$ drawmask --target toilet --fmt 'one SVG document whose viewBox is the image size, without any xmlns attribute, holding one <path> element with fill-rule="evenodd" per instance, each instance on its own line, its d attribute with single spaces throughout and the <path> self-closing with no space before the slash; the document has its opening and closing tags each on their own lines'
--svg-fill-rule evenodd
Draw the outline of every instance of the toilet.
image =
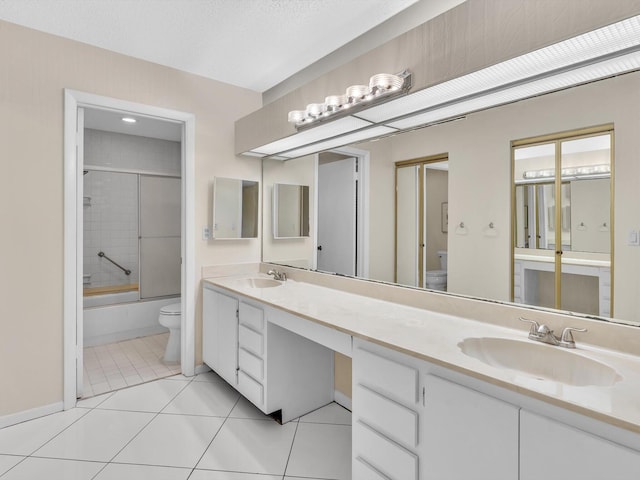
<svg viewBox="0 0 640 480">
<path fill-rule="evenodd" d="M 159 315 L 159 323 L 163 326 L 169 329 L 169 337 L 164 356 L 163 358 L 165 363 L 176 363 L 180 361 L 181 317 L 181 303 L 174 303 L 161 308 Z"/>
<path fill-rule="evenodd" d="M 426 271 L 425 279 L 426 283 L 426 288 L 434 290 L 446 291 L 447 281 L 447 251 L 439 250 L 437 254 L 440 260 L 441 270 L 432 270 Z"/>
</svg>

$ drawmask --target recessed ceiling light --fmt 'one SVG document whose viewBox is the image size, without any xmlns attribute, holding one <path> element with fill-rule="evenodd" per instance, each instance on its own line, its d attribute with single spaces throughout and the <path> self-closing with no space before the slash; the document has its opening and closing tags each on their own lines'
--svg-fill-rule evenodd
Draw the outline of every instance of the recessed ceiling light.
<svg viewBox="0 0 640 480">
<path fill-rule="evenodd" d="M 133 124 L 137 122 L 138 121 L 134 118 L 130 117 L 123 117 L 122 120 L 123 122 Z"/>
</svg>

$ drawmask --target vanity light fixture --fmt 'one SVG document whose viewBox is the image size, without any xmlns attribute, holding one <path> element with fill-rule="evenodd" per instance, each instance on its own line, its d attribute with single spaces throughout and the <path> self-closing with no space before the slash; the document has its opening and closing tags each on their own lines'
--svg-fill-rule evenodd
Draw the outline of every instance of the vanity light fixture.
<svg viewBox="0 0 640 480">
<path fill-rule="evenodd" d="M 411 86 L 411 74 L 407 71 L 397 74 L 390 74 L 382 73 L 373 75 L 370 79 L 368 85 L 353 85 L 348 87 L 344 95 L 330 95 L 326 97 L 324 103 L 314 103 L 307 105 L 306 110 L 293 110 L 288 113 L 288 122 L 292 123 L 299 129 L 314 125 L 319 121 L 329 118 L 335 118 L 347 110 L 352 114 L 354 106 L 368 107 L 383 100 L 387 100 L 407 92 Z"/>
<path fill-rule="evenodd" d="M 122 117 L 122 119 L 121 120 L 126 123 L 133 124 L 137 122 L 138 121 L 134 118 L 130 117 Z"/>
<path fill-rule="evenodd" d="M 567 167 L 561 169 L 561 174 L 563 179 L 608 178 L 610 175 L 611 170 L 609 164 L 601 164 L 599 165 L 594 165 L 575 167 Z M 555 177 L 555 169 L 543 169 L 539 170 L 531 170 L 523 172 L 523 178 L 525 181 L 551 179 Z"/>
</svg>

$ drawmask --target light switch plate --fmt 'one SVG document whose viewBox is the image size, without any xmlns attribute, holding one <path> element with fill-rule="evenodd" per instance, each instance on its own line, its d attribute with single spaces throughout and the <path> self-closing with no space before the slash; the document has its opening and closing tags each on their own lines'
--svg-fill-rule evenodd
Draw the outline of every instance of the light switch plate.
<svg viewBox="0 0 640 480">
<path fill-rule="evenodd" d="M 640 235 L 638 230 L 631 230 L 629 231 L 628 240 L 628 245 L 631 246 L 640 246 Z"/>
</svg>

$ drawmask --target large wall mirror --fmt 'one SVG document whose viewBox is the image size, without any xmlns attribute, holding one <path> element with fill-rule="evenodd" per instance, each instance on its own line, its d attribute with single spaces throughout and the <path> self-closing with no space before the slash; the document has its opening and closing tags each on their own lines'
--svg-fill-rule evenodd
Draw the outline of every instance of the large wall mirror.
<svg viewBox="0 0 640 480">
<path fill-rule="evenodd" d="M 470 114 L 453 121 L 351 146 L 368 158 L 366 173 L 356 178 L 366 186 L 354 199 L 364 217 L 364 229 L 356 231 L 365 238 L 358 254 L 364 254 L 356 275 L 393 284 L 397 277 L 397 247 L 403 239 L 396 227 L 416 215 L 416 208 L 396 208 L 396 169 L 403 162 L 446 154 L 447 162 L 446 201 L 437 199 L 436 221 L 427 222 L 446 246 L 425 247 L 425 275 L 412 273 L 417 288 L 425 285 L 426 271 L 440 269 L 438 251 L 446 251 L 446 292 L 493 300 L 520 303 L 533 308 L 556 308 L 640 326 L 640 247 L 637 240 L 640 222 L 636 215 L 635 197 L 640 188 L 639 134 L 640 120 L 635 107 L 640 101 L 640 72 L 636 72 Z M 310 238 L 275 249 L 271 232 L 263 234 L 263 261 L 314 269 L 318 260 L 316 226 L 319 222 L 315 190 L 320 154 L 289 161 L 263 160 L 263 184 L 288 183 L 310 185 Z M 263 222 L 266 231 L 272 215 L 265 208 Z M 419 173 L 403 179 L 411 185 L 421 178 Z M 578 293 L 583 289 L 594 293 L 585 298 Z M 441 217 L 446 214 L 446 226 L 441 227 Z M 405 244 L 422 246 L 413 239 Z M 404 195 L 407 187 L 398 185 Z M 562 294 L 557 299 L 558 283 Z M 556 251 L 562 256 L 557 264 Z"/>
</svg>

